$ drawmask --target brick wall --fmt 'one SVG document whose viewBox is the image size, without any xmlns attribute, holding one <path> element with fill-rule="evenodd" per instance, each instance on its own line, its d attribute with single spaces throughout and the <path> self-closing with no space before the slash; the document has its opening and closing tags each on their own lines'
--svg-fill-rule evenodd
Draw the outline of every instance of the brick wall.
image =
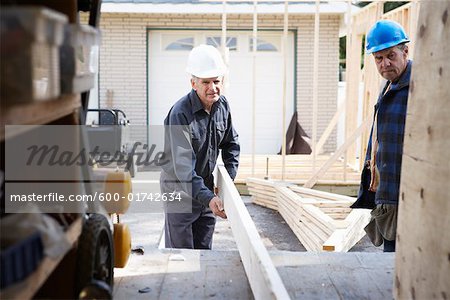
<svg viewBox="0 0 450 300">
<path fill-rule="evenodd" d="M 338 78 L 339 42 L 338 34 L 340 18 L 332 15 L 322 15 L 320 19 L 319 36 L 320 34 L 319 47 L 319 56 L 318 109 L 317 140 L 318 140 L 336 111 Z M 297 51 L 298 55 L 297 62 L 297 107 L 301 124 L 307 133 L 312 137 L 313 107 L 312 108 L 313 86 L 314 27 L 314 16 L 304 17 L 298 27 Z M 323 149 L 328 152 L 335 150 L 336 144 L 336 131 L 334 129 Z"/>
<path fill-rule="evenodd" d="M 134 124 L 146 125 L 146 94 L 147 90 L 146 73 L 146 28 L 196 28 L 221 29 L 221 15 L 150 14 L 133 14 L 103 13 L 101 18 L 102 42 L 100 53 L 100 107 L 112 106 L 124 109 Z M 318 139 L 336 110 L 338 79 L 338 70 L 339 40 L 338 36 L 340 17 L 336 15 L 322 15 L 320 25 L 319 82 Z M 312 80 L 313 58 L 314 23 L 313 16 L 303 15 L 290 15 L 289 20 L 289 28 L 297 30 L 297 108 L 302 126 L 311 137 L 312 134 Z M 231 14 L 227 16 L 227 29 L 252 29 L 252 15 L 243 15 Z M 282 29 L 283 23 L 283 15 L 259 15 L 258 20 L 258 28 L 263 29 Z M 325 151 L 334 151 L 336 146 L 336 136 L 334 132 L 324 147 Z"/>
</svg>

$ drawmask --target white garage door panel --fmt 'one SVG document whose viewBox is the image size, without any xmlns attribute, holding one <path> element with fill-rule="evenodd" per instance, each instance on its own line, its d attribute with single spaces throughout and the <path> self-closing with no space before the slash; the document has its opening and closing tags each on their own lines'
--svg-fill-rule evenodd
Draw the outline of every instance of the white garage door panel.
<svg viewBox="0 0 450 300">
<path fill-rule="evenodd" d="M 221 36 L 221 31 L 150 31 L 149 36 L 149 122 L 153 126 L 163 124 L 164 119 L 173 103 L 190 91 L 189 75 L 185 71 L 189 50 L 179 51 L 169 51 L 162 49 L 174 41 L 181 41 L 185 38 L 193 38 L 195 46 L 205 42 L 207 36 Z M 256 108 L 255 112 L 256 120 L 256 153 L 263 154 L 277 153 L 280 149 L 282 137 L 282 103 L 283 57 L 280 51 L 275 52 L 258 52 L 256 60 Z M 249 39 L 252 35 L 251 31 L 227 32 L 229 37 L 236 37 L 237 43 L 237 51 L 230 51 L 228 84 L 225 93 L 231 107 L 233 122 L 239 134 L 242 153 L 251 153 L 252 125 L 252 111 L 253 55 L 249 50 Z M 289 123 L 294 107 L 294 77 L 294 42 L 293 33 L 289 34 L 289 46 L 287 80 L 287 87 L 286 128 Z M 272 42 L 280 50 L 282 32 L 259 32 L 259 38 Z"/>
</svg>

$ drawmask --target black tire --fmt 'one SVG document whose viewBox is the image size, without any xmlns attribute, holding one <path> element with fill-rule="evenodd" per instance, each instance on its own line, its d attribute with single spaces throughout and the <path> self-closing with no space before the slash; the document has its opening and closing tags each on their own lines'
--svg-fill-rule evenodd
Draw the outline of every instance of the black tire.
<svg viewBox="0 0 450 300">
<path fill-rule="evenodd" d="M 102 281 L 111 287 L 111 292 L 113 289 L 114 273 L 114 256 L 113 239 L 109 223 L 106 217 L 100 214 L 90 214 L 88 219 L 84 222 L 82 233 L 79 238 L 79 241 L 77 253 L 77 261 L 76 288 L 75 292 L 77 297 L 82 289 L 93 281 L 93 280 Z"/>
</svg>

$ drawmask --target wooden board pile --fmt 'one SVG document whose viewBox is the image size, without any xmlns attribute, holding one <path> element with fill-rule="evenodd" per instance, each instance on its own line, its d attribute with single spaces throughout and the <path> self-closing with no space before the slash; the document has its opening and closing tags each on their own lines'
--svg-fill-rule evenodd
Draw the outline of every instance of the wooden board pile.
<svg viewBox="0 0 450 300">
<path fill-rule="evenodd" d="M 252 202 L 261 206 L 269 208 L 274 210 L 278 210 L 277 195 L 276 197 L 277 192 L 275 187 L 276 183 L 275 181 L 256 178 L 249 178 L 247 181 L 248 192 L 252 195 Z"/>
<path fill-rule="evenodd" d="M 353 210 L 349 207 L 355 200 L 355 198 L 304 188 L 295 185 L 291 185 L 281 182 L 272 181 L 248 178 L 249 191 L 252 196 L 252 201 L 256 204 L 261 205 L 279 211 L 282 216 L 298 238 L 308 251 L 327 251 L 346 252 L 352 247 L 365 235 L 364 228 L 370 220 L 370 211 L 361 209 Z"/>
</svg>

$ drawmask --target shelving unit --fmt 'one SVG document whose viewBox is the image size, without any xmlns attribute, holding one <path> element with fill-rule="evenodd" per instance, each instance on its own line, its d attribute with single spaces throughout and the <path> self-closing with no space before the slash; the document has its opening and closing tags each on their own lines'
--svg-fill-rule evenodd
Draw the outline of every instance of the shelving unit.
<svg viewBox="0 0 450 300">
<path fill-rule="evenodd" d="M 0 292 L 0 299 L 31 299 L 58 265 L 66 254 L 62 254 L 58 259 L 53 259 L 46 257 L 42 260 L 38 268 L 23 281 L 13 285 Z M 81 233 L 82 229 L 82 218 L 80 217 L 72 223 L 65 233 L 67 239 L 72 246 L 74 245 Z"/>
<path fill-rule="evenodd" d="M 12 284 L 0 290 L 0 299 L 31 299 L 35 297 L 50 298 L 73 298 L 93 280 L 100 281 L 112 288 L 114 263 L 113 240 L 107 217 L 99 214 L 80 213 L 64 215 L 71 220 L 65 231 L 65 237 L 71 246 L 68 250 L 57 258 L 43 257 L 36 269 L 23 280 Z M 89 101 L 89 90 L 78 94 L 67 94 L 59 96 L 54 99 L 24 102 L 4 101 L 0 102 L 0 148 L 4 149 L 9 139 L 16 138 L 30 131 L 37 126 L 52 125 L 83 125 Z M 90 11 L 89 25 L 97 28 L 100 11 L 101 0 L 92 0 L 80 2 L 76 0 L 64 1 L 63 5 L 61 1 L 16 0 L 13 5 L 44 5 L 66 15 L 72 24 L 78 24 L 78 11 Z M 81 166 L 82 169 L 73 169 L 77 172 L 73 193 L 89 193 L 90 189 L 86 185 L 91 176 L 87 166 Z M 86 136 L 81 137 L 77 135 L 71 139 L 74 145 L 87 146 Z M 3 189 L 8 182 L 5 170 L 5 157 L 3 156 L 0 166 L 5 173 Z M 106 291 L 103 297 L 111 297 L 111 291 Z M 7 125 L 32 125 L 30 126 L 19 126 L 6 128 Z M 4 214 L 5 203 L 2 203 L 2 214 Z M 103 285 L 93 287 L 102 289 Z M 102 272 L 98 272 L 98 268 L 102 268 Z"/>
<path fill-rule="evenodd" d="M 7 142 L 8 139 L 21 135 L 35 126 L 40 126 L 50 124 L 64 118 L 68 118 L 72 121 L 64 124 L 73 125 L 78 125 L 79 111 L 81 108 L 81 96 L 76 93 L 71 95 L 63 95 L 55 99 L 45 101 L 24 103 L 19 103 L 7 106 L 1 105 L 0 120 L 0 139 L 2 143 Z M 45 256 L 40 263 L 37 269 L 24 280 L 6 288 L 0 291 L 0 299 L 31 299 L 41 287 L 67 254 L 75 245 L 82 232 L 83 224 L 81 214 L 66 230 L 65 235 L 67 240 L 72 247 L 65 253 L 61 254 L 58 258 L 54 259 Z M 4 125 L 34 125 L 32 126 L 24 126 L 6 129 Z"/>
<path fill-rule="evenodd" d="M 80 95 L 76 94 L 70 95 L 63 95 L 55 99 L 41 102 L 32 102 L 24 104 L 19 104 L 5 107 L 1 106 L 0 119 L 0 140 L 2 141 L 22 133 L 24 129 L 17 131 L 11 131 L 5 132 L 5 125 L 41 125 L 48 124 L 77 111 L 81 106 L 81 100 Z"/>
</svg>

